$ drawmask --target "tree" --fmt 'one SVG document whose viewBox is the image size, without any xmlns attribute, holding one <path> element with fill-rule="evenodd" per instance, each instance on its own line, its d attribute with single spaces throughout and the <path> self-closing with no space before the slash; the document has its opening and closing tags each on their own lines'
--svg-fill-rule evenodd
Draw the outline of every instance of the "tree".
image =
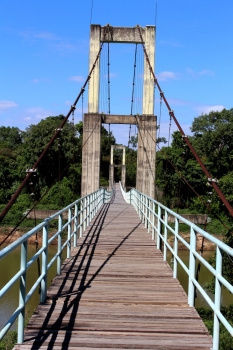
<svg viewBox="0 0 233 350">
<path fill-rule="evenodd" d="M 64 175 L 64 171 L 74 160 L 79 161 L 81 160 L 79 145 L 80 147 L 79 139 L 77 135 L 77 132 L 72 123 L 67 122 L 60 133 L 59 137 L 55 141 L 54 143 L 40 163 L 38 167 L 39 183 L 41 187 L 49 187 L 58 179 L 62 179 Z M 22 162 L 25 168 L 30 168 L 35 162 L 41 154 L 53 135 L 55 131 L 59 126 L 64 118 L 65 117 L 61 115 L 56 117 L 49 117 L 35 125 L 31 125 L 28 129 L 27 127 L 24 138 L 24 145 L 22 153 Z"/>
<path fill-rule="evenodd" d="M 108 184 L 109 176 L 109 170 L 111 151 L 111 145 L 115 145 L 116 143 L 115 139 L 111 131 L 109 133 L 102 125 L 101 127 L 101 151 L 100 170 L 100 186 L 105 186 Z"/>
<path fill-rule="evenodd" d="M 12 188 L 20 179 L 22 174 L 19 170 L 19 161 L 18 163 L 20 153 L 22 148 L 23 137 L 24 133 L 19 130 L 18 128 L 14 127 L 0 127 L 0 182 L 1 186 L 0 191 L 0 203 L 5 204 L 9 200 L 12 193 Z"/>
<path fill-rule="evenodd" d="M 167 206 L 174 207 L 184 208 L 190 205 L 193 199 L 196 195 L 192 188 L 196 189 L 199 194 L 204 194 L 207 190 L 205 177 L 201 168 L 186 145 L 179 131 L 175 131 L 172 136 L 173 140 L 170 147 L 164 147 L 157 153 L 156 168 L 156 185 L 164 194 L 164 202 Z M 188 181 L 190 186 L 186 185 Z"/>
<path fill-rule="evenodd" d="M 213 112 L 206 114 L 194 119 L 191 130 L 194 134 L 192 141 L 194 146 L 202 160 L 206 165 L 211 174 L 219 179 L 224 175 L 233 170 L 233 131 L 233 109 L 228 110 L 224 109 L 220 112 Z"/>
<path fill-rule="evenodd" d="M 13 150 L 17 147 L 22 144 L 24 132 L 20 131 L 17 127 L 6 127 L 2 126 L 1 128 L 0 126 L 0 149 L 5 149 L 5 148 Z"/>
</svg>

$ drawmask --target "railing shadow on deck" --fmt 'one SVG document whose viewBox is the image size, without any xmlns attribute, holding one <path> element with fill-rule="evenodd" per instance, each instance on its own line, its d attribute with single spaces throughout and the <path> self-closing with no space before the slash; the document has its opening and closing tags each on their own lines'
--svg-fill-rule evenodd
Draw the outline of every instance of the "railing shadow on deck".
<svg viewBox="0 0 233 350">
<path fill-rule="evenodd" d="M 48 218 L 17 240 L 0 251 L 0 263 L 4 263 L 3 259 L 11 254 L 19 247 L 21 248 L 20 266 L 15 274 L 0 290 L 0 301 L 6 293 L 8 293 L 16 283 L 19 283 L 19 301 L 17 307 L 0 331 L 0 341 L 18 319 L 18 344 L 22 344 L 24 337 L 25 313 L 26 306 L 34 293 L 40 291 L 40 302 L 44 302 L 47 296 L 48 280 L 48 272 L 53 264 L 57 263 L 57 274 L 61 274 L 62 258 L 63 253 L 66 249 L 66 257 L 70 259 L 72 246 L 76 247 L 78 239 L 84 232 L 99 209 L 106 203 L 111 202 L 114 198 L 114 189 L 110 192 L 102 189 L 81 198 L 56 213 Z M 41 243 L 36 252 L 31 258 L 28 258 L 27 250 L 30 239 L 38 234 L 41 235 L 42 239 Z M 39 275 L 34 281 L 33 286 L 28 286 L 27 281 L 27 272 L 34 263 L 39 264 Z M 57 253 L 48 261 L 48 251 L 51 244 L 56 244 L 57 248 Z"/>
<path fill-rule="evenodd" d="M 73 259 L 72 263 L 68 270 L 65 278 L 56 296 L 51 298 L 52 303 L 48 313 L 42 326 L 42 329 L 45 329 L 49 322 L 56 306 L 56 301 L 60 298 L 65 298 L 60 314 L 56 322 L 49 326 L 49 329 L 41 331 L 35 338 L 27 339 L 28 342 L 34 339 L 33 349 L 40 349 L 41 344 L 49 337 L 52 336 L 47 345 L 49 348 L 53 348 L 60 329 L 66 331 L 61 349 L 66 349 L 69 345 L 72 335 L 72 331 L 78 312 L 81 299 L 85 290 L 91 286 L 91 284 L 99 274 L 104 267 L 111 259 L 117 251 L 137 228 L 141 223 L 141 222 L 131 230 L 113 250 L 88 280 L 88 275 L 90 267 L 104 222 L 104 220 L 108 212 L 109 204 L 106 204 L 101 210 L 92 225 L 85 238 L 85 239 L 78 252 Z M 72 283 L 67 292 L 62 292 L 68 277 L 79 257 L 82 259 L 78 265 L 78 269 L 74 276 L 72 276 Z M 78 289 L 73 292 L 73 288 L 77 285 L 77 281 L 80 275 L 82 274 Z M 66 327 L 64 327 L 64 319 L 70 312 Z M 116 220 L 117 214 L 112 220 Z"/>
<path fill-rule="evenodd" d="M 233 291 L 233 287 L 226 279 L 223 275 L 223 254 L 228 254 L 229 257 L 233 257 L 233 248 L 227 245 L 207 232 L 203 230 L 193 223 L 187 220 L 155 200 L 134 189 L 126 193 L 121 186 L 122 194 L 126 202 L 132 204 L 150 234 L 152 239 L 156 241 L 157 249 L 162 250 L 164 260 L 167 260 L 167 253 L 170 252 L 173 258 L 173 277 L 177 278 L 179 264 L 188 276 L 188 302 L 190 306 L 194 306 L 196 293 L 198 291 L 212 310 L 214 323 L 213 332 L 213 350 L 219 350 L 219 344 L 220 324 L 224 325 L 228 332 L 233 336 L 233 328 L 231 324 L 226 318 L 221 311 L 222 299 L 222 288 L 225 287 L 232 295 Z M 214 295 L 212 300 L 207 291 L 198 281 L 198 269 L 200 264 L 208 270 L 212 274 L 214 282 Z M 214 267 L 205 259 L 197 245 L 198 237 L 212 243 L 215 250 L 216 262 Z M 181 246 L 189 251 L 189 262 L 188 267 L 179 256 L 180 246 Z M 180 233 L 180 225 L 181 223 L 186 225 L 189 232 L 185 240 Z M 169 222 L 170 217 L 174 223 Z"/>
</svg>

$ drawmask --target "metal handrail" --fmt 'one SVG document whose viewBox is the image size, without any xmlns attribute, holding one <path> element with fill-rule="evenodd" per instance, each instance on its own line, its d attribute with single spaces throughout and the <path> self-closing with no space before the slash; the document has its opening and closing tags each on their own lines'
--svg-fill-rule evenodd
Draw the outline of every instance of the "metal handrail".
<svg viewBox="0 0 233 350">
<path fill-rule="evenodd" d="M 221 322 L 233 337 L 233 328 L 221 311 L 222 284 L 230 293 L 233 293 L 233 287 L 225 278 L 222 273 L 222 258 L 223 252 L 233 257 L 233 248 L 232 248 L 199 227 L 173 211 L 162 204 L 134 189 L 126 193 L 121 186 L 122 193 L 126 202 L 132 204 L 148 231 L 151 235 L 152 239 L 156 241 L 157 249 L 162 249 L 164 261 L 167 259 L 167 251 L 170 251 L 174 259 L 173 268 L 173 277 L 177 279 L 178 263 L 182 267 L 188 276 L 188 302 L 190 306 L 194 306 L 195 296 L 195 290 L 198 290 L 213 311 L 214 315 L 213 340 L 213 350 L 219 350 L 219 338 L 220 324 Z M 198 262 L 202 263 L 210 272 L 213 276 L 215 280 L 214 300 L 211 299 L 205 290 L 200 284 L 196 278 L 196 269 Z M 197 237 L 197 233 L 214 244 L 216 248 L 216 264 L 214 268 L 196 249 Z M 178 243 L 181 242 L 189 251 L 189 264 L 187 267 L 178 255 L 179 250 Z M 183 239 L 179 232 L 179 228 L 180 222 L 185 223 L 189 228 L 189 242 Z M 173 228 L 169 223 L 169 216 L 173 218 L 175 223 Z M 174 239 L 173 246 L 169 243 L 168 236 L 172 235 Z"/>
<path fill-rule="evenodd" d="M 63 251 L 66 247 L 66 257 L 70 258 L 72 244 L 76 248 L 78 239 L 82 234 L 102 205 L 109 202 L 112 198 L 113 192 L 108 192 L 106 189 L 102 188 L 97 191 L 83 197 L 77 200 L 61 210 L 52 215 L 11 244 L 0 251 L 0 261 L 10 254 L 14 252 L 17 247 L 21 246 L 21 254 L 19 270 L 15 274 L 0 290 L 0 300 L 19 280 L 19 304 L 5 324 L 5 325 L 0 331 L 0 341 L 18 318 L 18 344 L 23 343 L 24 337 L 25 311 L 26 305 L 35 291 L 40 287 L 40 302 L 45 302 L 47 295 L 47 282 L 48 272 L 52 265 L 57 261 L 57 274 L 61 274 L 62 258 Z M 31 288 L 27 293 L 27 284 L 26 280 L 27 272 L 30 267 L 39 257 L 42 259 L 41 268 L 41 272 Z M 28 240 L 37 233 L 42 231 L 42 246 L 28 261 L 27 254 Z M 48 248 L 55 239 L 57 240 L 57 252 L 51 259 L 48 263 Z M 57 221 L 57 231 L 53 235 L 50 231 L 51 222 Z M 62 236 L 65 232 L 67 235 L 66 241 L 62 243 Z M 68 219 L 63 219 L 65 213 L 68 213 Z"/>
</svg>

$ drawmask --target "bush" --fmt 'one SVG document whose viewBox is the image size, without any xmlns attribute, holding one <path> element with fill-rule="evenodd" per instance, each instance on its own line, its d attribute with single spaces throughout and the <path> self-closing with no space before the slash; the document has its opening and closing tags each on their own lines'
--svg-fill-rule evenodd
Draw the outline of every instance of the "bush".
<svg viewBox="0 0 233 350">
<path fill-rule="evenodd" d="M 12 349 L 17 342 L 17 332 L 15 331 L 9 331 L 5 336 L 0 342 L 0 350 L 12 350 Z"/>
</svg>

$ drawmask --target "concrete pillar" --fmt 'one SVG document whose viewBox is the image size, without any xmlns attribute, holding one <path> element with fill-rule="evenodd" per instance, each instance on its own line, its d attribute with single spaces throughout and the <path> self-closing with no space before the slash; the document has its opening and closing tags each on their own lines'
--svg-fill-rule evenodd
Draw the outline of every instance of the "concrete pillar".
<svg viewBox="0 0 233 350">
<path fill-rule="evenodd" d="M 114 181 L 114 171 L 115 169 L 114 164 L 110 164 L 109 171 L 109 191 L 111 191 L 113 187 Z"/>
<path fill-rule="evenodd" d="M 144 57 L 144 75 L 143 96 L 143 105 L 142 114 L 147 115 L 153 115 L 154 113 L 154 80 L 152 75 L 150 72 L 149 66 L 147 62 L 145 55 Z M 145 46 L 151 66 L 154 72 L 155 50 L 155 27 L 153 26 L 146 26 L 144 36 Z"/>
<path fill-rule="evenodd" d="M 99 189 L 100 173 L 100 165 L 101 127 L 101 115 L 97 114 L 88 114 L 90 113 L 84 115 L 83 132 L 83 137 L 82 160 L 82 187 L 81 196 L 84 196 L 95 191 Z"/>
<path fill-rule="evenodd" d="M 123 150 L 122 161 L 122 165 L 125 165 L 125 146 L 123 146 Z"/>
<path fill-rule="evenodd" d="M 121 167 L 121 183 L 124 190 L 126 190 L 126 185 L 125 187 L 126 181 L 126 167 L 127 166 L 123 165 Z"/>
<path fill-rule="evenodd" d="M 141 192 L 153 198 L 155 193 L 155 157 L 156 143 L 155 145 L 156 137 L 156 117 L 152 115 L 143 115 L 137 116 L 138 128 L 138 144 L 137 167 L 137 171 L 136 188 Z"/>
<path fill-rule="evenodd" d="M 126 190 L 125 183 L 126 185 L 126 172 L 125 157 L 125 146 L 123 146 L 122 164 L 121 173 L 121 183 L 124 190 Z"/>
<path fill-rule="evenodd" d="M 114 163 L 114 150 L 115 146 L 113 145 L 111 145 L 111 151 L 110 164 L 113 165 Z"/>
<path fill-rule="evenodd" d="M 99 59 L 97 63 L 89 81 L 89 85 L 88 108 L 88 113 L 98 113 L 99 105 L 99 86 L 100 82 L 99 75 L 100 70 Z M 91 25 L 90 38 L 90 43 L 89 64 L 89 71 L 91 70 L 98 54 L 100 49 L 100 45 L 101 27 L 100 25 Z"/>
</svg>

